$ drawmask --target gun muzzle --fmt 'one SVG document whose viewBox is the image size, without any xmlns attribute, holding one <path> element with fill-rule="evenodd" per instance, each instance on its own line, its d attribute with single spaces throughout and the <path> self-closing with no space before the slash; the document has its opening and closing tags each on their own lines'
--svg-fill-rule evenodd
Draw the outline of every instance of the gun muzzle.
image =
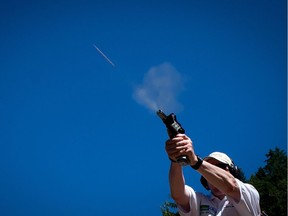
<svg viewBox="0 0 288 216">
<path fill-rule="evenodd" d="M 157 114 L 164 122 L 167 118 L 167 115 L 161 110 L 159 110 L 158 109 Z"/>
</svg>

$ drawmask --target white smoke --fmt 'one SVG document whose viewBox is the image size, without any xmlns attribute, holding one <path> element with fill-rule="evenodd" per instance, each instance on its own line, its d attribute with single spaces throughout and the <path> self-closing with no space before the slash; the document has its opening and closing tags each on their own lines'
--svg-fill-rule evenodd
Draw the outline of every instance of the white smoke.
<svg viewBox="0 0 288 216">
<path fill-rule="evenodd" d="M 153 111 L 160 109 L 167 112 L 178 112 L 182 110 L 183 106 L 177 101 L 177 97 L 184 88 L 184 80 L 179 72 L 169 63 L 164 63 L 160 65 L 150 68 L 148 72 L 144 76 L 142 84 L 136 86 L 133 94 L 133 98 L 141 105 L 143 105 L 150 110 Z"/>
</svg>

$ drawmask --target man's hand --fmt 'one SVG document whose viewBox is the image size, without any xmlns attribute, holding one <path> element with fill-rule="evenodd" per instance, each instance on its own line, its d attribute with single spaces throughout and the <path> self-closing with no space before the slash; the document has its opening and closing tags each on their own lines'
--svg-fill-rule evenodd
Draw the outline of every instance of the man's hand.
<svg viewBox="0 0 288 216">
<path fill-rule="evenodd" d="M 184 134 L 177 134 L 174 138 L 170 138 L 170 139 L 166 141 L 166 144 L 165 149 L 167 153 L 169 158 L 175 161 L 176 161 L 176 157 L 177 158 L 184 155 L 188 157 L 190 164 L 191 165 L 195 165 L 197 162 L 197 156 L 195 155 L 193 146 L 192 142 L 190 138 Z"/>
</svg>

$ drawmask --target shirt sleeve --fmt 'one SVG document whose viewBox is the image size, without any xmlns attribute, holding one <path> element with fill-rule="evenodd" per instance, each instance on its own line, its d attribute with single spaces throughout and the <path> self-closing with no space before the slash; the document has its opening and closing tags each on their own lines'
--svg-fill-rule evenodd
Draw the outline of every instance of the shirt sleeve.
<svg viewBox="0 0 288 216">
<path fill-rule="evenodd" d="M 228 200 L 232 203 L 239 214 L 239 215 L 256 216 L 261 215 L 260 212 L 260 203 L 259 205 L 260 197 L 258 192 L 255 188 L 255 187 L 250 184 L 244 183 L 237 179 L 236 180 L 240 190 L 241 196 L 241 198 L 239 202 L 237 202 L 233 199 L 229 197 L 228 196 Z"/>
<path fill-rule="evenodd" d="M 199 195 L 198 193 L 194 191 L 194 189 L 189 186 L 185 185 L 185 189 L 187 193 L 188 192 L 190 199 L 189 198 L 190 211 L 186 211 L 179 205 L 177 205 L 179 212 L 180 215 L 183 216 L 199 215 L 199 204 L 200 202 Z"/>
</svg>

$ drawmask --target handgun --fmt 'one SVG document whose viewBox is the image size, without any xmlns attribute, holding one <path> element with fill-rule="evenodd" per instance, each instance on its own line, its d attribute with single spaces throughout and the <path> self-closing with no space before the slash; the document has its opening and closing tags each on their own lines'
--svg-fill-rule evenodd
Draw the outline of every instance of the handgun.
<svg viewBox="0 0 288 216">
<path fill-rule="evenodd" d="M 176 115 L 173 113 L 167 116 L 162 110 L 158 110 L 157 113 L 157 114 L 162 120 L 166 127 L 169 131 L 169 135 L 173 137 L 172 138 L 176 136 L 176 135 L 180 133 L 183 134 L 185 133 L 185 130 L 177 120 Z M 184 155 L 180 156 L 181 157 L 176 158 L 176 162 L 183 166 L 188 165 L 189 163 L 188 157 Z"/>
</svg>

